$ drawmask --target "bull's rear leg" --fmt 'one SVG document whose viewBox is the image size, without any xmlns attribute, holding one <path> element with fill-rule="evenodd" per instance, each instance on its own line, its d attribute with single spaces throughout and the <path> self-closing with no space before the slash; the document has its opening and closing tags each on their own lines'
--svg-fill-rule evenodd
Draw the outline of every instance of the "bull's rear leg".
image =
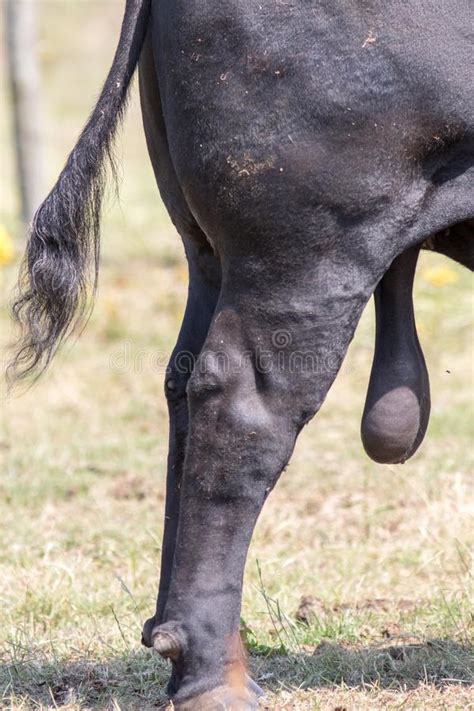
<svg viewBox="0 0 474 711">
<path fill-rule="evenodd" d="M 362 441 L 369 456 L 380 463 L 400 463 L 412 456 L 422 441 L 428 424 L 430 409 L 429 379 L 423 355 L 417 335 L 414 315 L 412 290 L 419 249 L 416 245 L 396 258 L 382 279 L 375 292 L 376 320 L 376 337 L 375 352 L 361 428 Z"/>
<path fill-rule="evenodd" d="M 159 590 L 155 615 L 145 623 L 142 640 L 146 646 L 151 646 L 151 630 L 162 621 L 163 613 L 167 598 L 175 547 L 179 515 L 180 490 L 188 429 L 188 405 L 186 391 L 188 381 L 193 369 L 195 361 L 201 350 L 208 331 L 219 295 L 221 278 L 219 260 L 214 255 L 203 234 L 196 227 L 193 233 L 183 238 L 189 267 L 189 290 L 186 308 L 179 336 L 168 365 L 165 378 L 165 394 L 168 402 L 169 420 L 169 449 L 167 469 L 165 516 Z M 170 691 L 174 688 L 171 682 Z"/>
<path fill-rule="evenodd" d="M 179 526 L 172 574 L 163 621 L 151 633 L 156 650 L 172 660 L 182 680 L 173 702 L 195 709 L 212 698 L 219 708 L 251 708 L 252 700 L 245 688 L 238 637 L 243 571 L 249 543 L 261 507 L 289 459 L 299 431 L 319 408 L 338 370 L 363 307 L 378 278 L 360 274 L 354 289 L 355 267 L 348 278 L 344 265 L 319 264 L 317 270 L 294 280 L 255 280 L 251 276 L 259 270 L 246 263 L 246 270 L 227 268 L 225 285 L 203 350 L 188 384 L 190 427 L 181 492 Z M 326 281 L 324 290 L 318 285 L 318 273 L 335 277 Z"/>
<path fill-rule="evenodd" d="M 170 360 L 165 380 L 165 392 L 168 402 L 170 430 L 164 530 L 159 591 L 155 615 L 145 623 L 141 641 L 151 647 L 151 629 L 161 622 L 167 597 L 174 552 L 179 513 L 180 488 L 188 429 L 188 408 L 186 388 L 194 363 L 206 337 L 219 294 L 221 282 L 220 263 L 190 212 L 178 181 L 170 155 L 151 43 L 151 33 L 147 33 L 140 60 L 140 95 L 144 125 L 150 157 L 163 200 L 178 231 L 182 236 L 189 267 L 189 289 L 186 310 L 177 343 Z"/>
</svg>

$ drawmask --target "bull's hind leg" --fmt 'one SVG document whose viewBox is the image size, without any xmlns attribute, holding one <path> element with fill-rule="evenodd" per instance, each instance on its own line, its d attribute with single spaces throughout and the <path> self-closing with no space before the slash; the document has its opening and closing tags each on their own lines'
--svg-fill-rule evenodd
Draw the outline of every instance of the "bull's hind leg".
<svg viewBox="0 0 474 711">
<path fill-rule="evenodd" d="M 183 238 L 189 269 L 189 289 L 186 309 L 178 340 L 168 365 L 165 381 L 165 392 L 168 403 L 170 428 L 164 534 L 161 560 L 160 585 L 155 615 L 145 623 L 141 641 L 151 647 L 151 630 L 162 621 L 170 580 L 178 525 L 180 490 L 188 428 L 188 406 L 186 388 L 195 361 L 206 337 L 219 294 L 221 282 L 220 262 L 213 252 L 204 234 L 200 229 L 191 214 L 178 182 L 170 156 L 161 106 L 161 99 L 154 64 L 150 32 L 146 37 L 140 60 L 140 93 L 144 125 L 151 161 L 163 200 L 177 229 Z M 169 689 L 173 691 L 173 681 Z"/>
<path fill-rule="evenodd" d="M 145 623 L 142 640 L 146 646 L 151 646 L 151 630 L 162 621 L 164 608 L 166 604 L 174 554 L 179 515 L 180 490 L 188 429 L 188 406 L 186 388 L 196 360 L 201 350 L 208 331 L 219 295 L 221 278 L 219 261 L 210 248 L 204 235 L 196 228 L 192 235 L 183 238 L 189 266 L 189 293 L 183 321 L 176 345 L 171 356 L 166 372 L 165 381 L 165 394 L 168 402 L 169 418 L 169 447 L 167 475 L 164 532 L 161 559 L 160 584 L 155 615 Z"/>
<path fill-rule="evenodd" d="M 211 701 L 221 708 L 252 708 L 252 700 L 245 684 L 238 635 L 243 571 L 249 543 L 261 507 L 290 457 L 299 431 L 319 408 L 337 372 L 361 312 L 378 278 L 358 272 L 358 267 L 321 261 L 307 272 L 282 279 L 247 259 L 244 265 L 227 265 L 223 290 L 207 339 L 188 384 L 190 427 L 182 484 L 178 536 L 163 623 L 152 630 L 151 637 L 157 651 L 171 658 L 182 680 L 173 701 L 180 708 L 213 708 Z M 324 289 L 318 280 L 324 275 Z"/>
<path fill-rule="evenodd" d="M 375 352 L 361 428 L 362 441 L 367 452 L 371 458 L 380 463 L 400 463 L 412 456 L 422 441 L 428 424 L 430 408 L 429 378 L 416 330 L 413 306 L 413 283 L 419 250 L 419 246 L 411 248 L 396 258 L 382 279 L 375 292 L 376 320 L 376 337 Z"/>
</svg>

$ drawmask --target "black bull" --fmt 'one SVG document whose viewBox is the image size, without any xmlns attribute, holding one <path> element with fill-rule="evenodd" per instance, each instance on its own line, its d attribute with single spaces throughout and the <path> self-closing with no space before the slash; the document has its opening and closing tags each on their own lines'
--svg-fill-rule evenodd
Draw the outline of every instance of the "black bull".
<svg viewBox="0 0 474 711">
<path fill-rule="evenodd" d="M 43 369 L 86 309 L 97 272 L 99 222 L 105 159 L 110 158 L 112 140 L 125 105 L 127 89 L 137 63 L 146 139 L 161 195 L 185 246 L 189 267 L 189 297 L 180 334 L 168 368 L 165 385 L 170 417 L 170 447 L 161 578 L 156 614 L 144 626 L 143 641 L 174 662 L 169 690 L 178 706 L 195 709 L 220 700 L 224 707 L 251 708 L 256 690 L 250 681 L 237 684 L 241 648 L 237 640 L 243 571 L 249 541 L 262 505 L 290 458 L 298 433 L 319 409 L 338 370 L 366 302 L 375 291 L 377 330 L 375 354 L 361 435 L 368 454 L 380 462 L 402 462 L 412 455 L 423 438 L 429 416 L 429 383 L 413 317 L 412 286 L 420 246 L 442 252 L 472 269 L 474 265 L 474 106 L 472 50 L 468 30 L 474 19 L 470 0 L 401 3 L 394 0 L 322 0 L 280 1 L 127 0 L 121 37 L 113 65 L 98 102 L 55 187 L 39 209 L 33 223 L 14 312 L 24 331 L 10 373 L 13 378 Z"/>
</svg>

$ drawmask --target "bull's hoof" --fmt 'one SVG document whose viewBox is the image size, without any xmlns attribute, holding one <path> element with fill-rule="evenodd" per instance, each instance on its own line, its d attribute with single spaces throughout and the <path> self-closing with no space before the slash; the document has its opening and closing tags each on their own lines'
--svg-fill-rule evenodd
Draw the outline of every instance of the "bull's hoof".
<svg viewBox="0 0 474 711">
<path fill-rule="evenodd" d="M 171 621 L 157 625 L 154 617 L 145 622 L 142 633 L 142 644 L 153 649 L 163 657 L 172 660 L 172 674 L 167 691 L 173 702 L 173 708 L 183 711 L 252 711 L 258 708 L 259 698 L 264 697 L 264 691 L 245 673 L 244 666 L 239 664 L 235 668 L 229 664 L 225 678 L 229 684 L 217 687 L 213 690 L 183 700 L 179 699 L 181 681 L 183 674 L 183 656 L 186 652 L 186 635 L 180 623 Z"/>
<path fill-rule="evenodd" d="M 258 708 L 260 694 L 255 692 L 262 690 L 250 679 L 246 690 L 236 690 L 228 686 L 222 686 L 200 695 L 184 701 L 174 701 L 174 708 L 178 711 L 256 711 Z"/>
</svg>

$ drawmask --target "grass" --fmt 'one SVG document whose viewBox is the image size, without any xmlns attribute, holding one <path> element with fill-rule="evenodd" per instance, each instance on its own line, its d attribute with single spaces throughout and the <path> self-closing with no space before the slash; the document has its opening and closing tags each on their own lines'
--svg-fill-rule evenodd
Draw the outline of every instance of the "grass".
<svg viewBox="0 0 474 711">
<path fill-rule="evenodd" d="M 186 295 L 186 274 L 181 246 L 160 203 L 146 156 L 137 104 L 134 99 L 123 135 L 124 173 L 121 204 L 108 210 L 104 225 L 104 250 L 97 307 L 86 330 L 77 343 L 65 347 L 50 373 L 29 392 L 5 403 L 0 449 L 3 461 L 0 483 L 0 707 L 7 709 L 153 709 L 163 702 L 167 665 L 138 645 L 142 621 L 153 611 L 161 540 L 167 436 L 166 408 L 162 392 L 163 364 L 174 343 Z M 320 414 L 303 432 L 291 463 L 263 511 L 250 551 L 246 575 L 242 629 L 250 650 L 249 663 L 256 679 L 266 689 L 268 709 L 468 709 L 472 703 L 471 539 L 472 535 L 472 342 L 469 331 L 473 310 L 471 275 L 440 257 L 424 254 L 418 271 L 416 297 L 418 325 L 431 376 L 434 408 L 427 437 L 419 453 L 403 467 L 383 467 L 370 462 L 363 454 L 358 432 L 373 348 L 372 307 L 365 313 L 345 365 Z M 42 1 L 42 54 L 49 119 L 45 136 L 50 176 L 53 180 L 74 140 L 104 76 L 120 19 L 116 2 L 63 3 Z M 5 149 L 1 222 L 22 239 L 16 222 L 11 153 Z M 2 341 L 12 339 L 5 305 L 19 265 L 15 263 L 3 271 Z M 0 115 L 1 148 L 8 144 L 8 113 Z M 109 29 L 105 43 L 101 27 Z"/>
</svg>

